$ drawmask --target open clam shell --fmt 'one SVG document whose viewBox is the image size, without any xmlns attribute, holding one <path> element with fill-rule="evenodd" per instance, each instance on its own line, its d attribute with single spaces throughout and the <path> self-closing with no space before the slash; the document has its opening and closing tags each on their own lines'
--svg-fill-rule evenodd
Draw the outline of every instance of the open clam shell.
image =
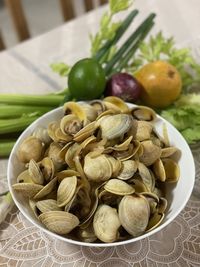
<svg viewBox="0 0 200 267">
<path fill-rule="evenodd" d="M 26 170 L 24 171 L 18 175 L 17 179 L 17 183 L 33 183 L 32 177 L 30 175 L 28 170 Z"/>
<path fill-rule="evenodd" d="M 62 180 L 58 188 L 57 195 L 57 203 L 59 207 L 63 207 L 64 206 L 68 203 L 69 203 L 75 193 L 77 185 L 77 177 L 75 176 L 71 176 L 73 177 L 68 177 Z"/>
<path fill-rule="evenodd" d="M 44 188 L 42 185 L 30 183 L 17 183 L 13 185 L 12 184 L 12 188 L 17 191 L 21 193 L 23 196 L 31 198 L 33 197 Z"/>
<path fill-rule="evenodd" d="M 123 113 L 127 113 L 129 112 L 129 108 L 125 102 L 119 98 L 117 97 L 111 96 L 107 96 L 109 97 L 105 97 L 103 101 L 107 109 L 117 110 L 118 111 Z"/>
<path fill-rule="evenodd" d="M 53 191 L 56 187 L 57 182 L 57 178 L 56 177 L 53 179 L 40 190 L 34 197 L 34 199 L 39 199 L 44 197 Z"/>
<path fill-rule="evenodd" d="M 50 211 L 61 211 L 61 209 L 59 206 L 58 208 L 57 201 L 53 199 L 46 199 L 44 200 L 38 201 L 36 202 L 36 206 L 41 213 L 47 212 Z"/>
<path fill-rule="evenodd" d="M 70 213 L 63 211 L 49 211 L 43 213 L 39 216 L 39 220 L 51 231 L 62 235 L 67 234 L 76 227 L 77 227 L 79 223 L 79 219 L 74 215 Z"/>
<path fill-rule="evenodd" d="M 104 189 L 108 192 L 113 193 L 111 194 L 122 195 L 126 195 L 133 194 L 135 191 L 135 189 L 130 185 L 124 181 L 117 179 L 111 179 L 104 185 Z"/>
<path fill-rule="evenodd" d="M 136 107 L 135 107 L 131 109 L 131 113 L 134 119 L 145 121 L 151 122 L 155 120 L 156 118 L 156 114 L 154 110 L 148 107 L 144 106 L 138 106 Z"/>
<path fill-rule="evenodd" d="M 141 144 L 143 148 L 143 153 L 139 158 L 141 162 L 148 166 L 152 165 L 159 157 L 160 159 L 161 153 L 161 148 L 154 144 L 153 143 L 152 141 L 148 140 L 149 141 L 145 141 L 141 142 Z"/>
<path fill-rule="evenodd" d="M 29 174 L 31 177 L 34 183 L 42 185 L 44 184 L 44 178 L 39 166 L 39 164 L 37 164 L 32 158 L 29 163 L 29 169 L 28 167 Z"/>
</svg>

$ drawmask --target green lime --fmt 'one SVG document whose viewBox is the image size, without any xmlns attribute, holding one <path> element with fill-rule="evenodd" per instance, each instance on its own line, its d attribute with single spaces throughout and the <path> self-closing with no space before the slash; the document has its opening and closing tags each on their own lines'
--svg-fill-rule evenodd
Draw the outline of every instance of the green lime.
<svg viewBox="0 0 200 267">
<path fill-rule="evenodd" d="M 103 94 L 105 88 L 106 80 L 104 71 L 101 65 L 96 61 L 93 59 L 87 58 L 79 61 L 73 66 L 69 74 L 68 79 L 68 87 L 72 97 L 78 100 L 89 100 L 93 99 L 98 98 Z"/>
</svg>

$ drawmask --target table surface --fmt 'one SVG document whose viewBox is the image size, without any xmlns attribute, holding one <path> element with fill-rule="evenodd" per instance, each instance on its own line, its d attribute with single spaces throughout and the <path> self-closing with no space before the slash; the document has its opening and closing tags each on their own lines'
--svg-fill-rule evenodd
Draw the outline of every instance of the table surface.
<svg viewBox="0 0 200 267">
<path fill-rule="evenodd" d="M 197 147 L 192 149 L 196 166 L 196 180 L 194 189 L 191 197 L 185 208 L 181 213 L 168 227 L 146 239 L 128 245 L 108 248 L 89 248 L 68 244 L 55 239 L 41 231 L 24 218 L 22 214 L 15 207 L 0 227 L 0 266 L 11 266 L 24 267 L 28 266 L 43 267 L 61 266 L 65 267 L 74 266 L 88 266 L 92 267 L 99 266 L 104 267 L 108 266 L 167 267 L 183 267 L 200 266 L 200 149 Z M 97 32 L 99 20 L 106 7 L 98 9 L 38 37 L 17 46 L 10 50 L 0 53 L 0 92 L 40 94 L 65 88 L 66 80 L 59 77 L 51 71 L 49 67 L 50 63 L 63 61 L 69 64 L 89 55 L 89 43 L 88 32 Z M 174 35 L 178 45 L 190 45 L 196 55 L 200 57 L 200 4 L 199 0 L 184 1 L 180 0 L 167 1 L 141 0 L 135 2 L 135 7 L 140 8 L 140 14 L 135 21 L 136 26 L 151 10 L 157 13 L 155 32 L 161 29 L 168 36 Z M 7 190 L 6 172 L 7 160 L 0 160 L 0 193 Z"/>
</svg>

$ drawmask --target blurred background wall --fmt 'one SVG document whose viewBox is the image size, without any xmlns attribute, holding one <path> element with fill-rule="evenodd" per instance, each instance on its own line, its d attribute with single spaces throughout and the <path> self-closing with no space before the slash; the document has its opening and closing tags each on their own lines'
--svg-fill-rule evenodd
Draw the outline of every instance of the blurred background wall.
<svg viewBox="0 0 200 267">
<path fill-rule="evenodd" d="M 48 31 L 64 23 L 64 21 L 61 9 L 59 0 L 21 0 L 23 8 L 28 25 L 31 36 L 32 38 L 38 35 Z M 19 43 L 15 29 L 14 29 L 12 20 L 7 8 L 5 9 L 4 0 L 0 0 L 0 28 L 3 38 L 6 47 L 9 48 Z M 73 0 L 72 3 L 74 7 L 75 16 L 79 16 L 84 14 L 85 10 L 83 0 Z M 99 2 L 98 0 L 93 0 L 94 7 L 98 6 Z"/>
</svg>

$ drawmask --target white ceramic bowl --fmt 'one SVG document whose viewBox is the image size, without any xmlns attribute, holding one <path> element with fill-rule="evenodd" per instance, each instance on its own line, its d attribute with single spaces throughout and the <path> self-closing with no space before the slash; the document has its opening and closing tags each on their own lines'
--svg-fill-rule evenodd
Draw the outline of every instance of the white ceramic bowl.
<svg viewBox="0 0 200 267">
<path fill-rule="evenodd" d="M 181 151 L 182 155 L 179 161 L 180 171 L 180 179 L 176 185 L 169 184 L 166 191 L 166 197 L 168 201 L 169 205 L 165 218 L 159 227 L 141 236 L 124 241 L 113 243 L 87 243 L 70 239 L 59 235 L 52 232 L 45 228 L 46 227 L 37 220 L 29 206 L 27 200 L 21 195 L 17 192 L 12 189 L 12 184 L 16 183 L 16 179 L 20 172 L 24 169 L 24 165 L 20 163 L 16 155 L 17 150 L 24 139 L 32 134 L 34 130 L 39 126 L 47 126 L 50 122 L 58 119 L 62 117 L 63 113 L 62 108 L 59 108 L 47 113 L 41 117 L 29 126 L 21 135 L 15 145 L 10 155 L 8 166 L 8 173 L 7 173 L 9 188 L 15 203 L 24 216 L 31 222 L 45 232 L 49 234 L 54 237 L 67 242 L 79 245 L 101 247 L 107 247 L 115 245 L 123 245 L 140 240 L 153 234 L 159 231 L 169 224 L 181 211 L 184 207 L 189 199 L 194 185 L 195 175 L 195 169 L 193 157 L 189 147 L 184 139 L 180 133 L 168 122 L 159 116 L 156 121 L 155 126 L 159 133 L 162 135 L 162 131 L 163 123 L 166 124 L 171 145 L 178 147 Z M 129 104 L 130 107 L 135 105 Z"/>
</svg>

